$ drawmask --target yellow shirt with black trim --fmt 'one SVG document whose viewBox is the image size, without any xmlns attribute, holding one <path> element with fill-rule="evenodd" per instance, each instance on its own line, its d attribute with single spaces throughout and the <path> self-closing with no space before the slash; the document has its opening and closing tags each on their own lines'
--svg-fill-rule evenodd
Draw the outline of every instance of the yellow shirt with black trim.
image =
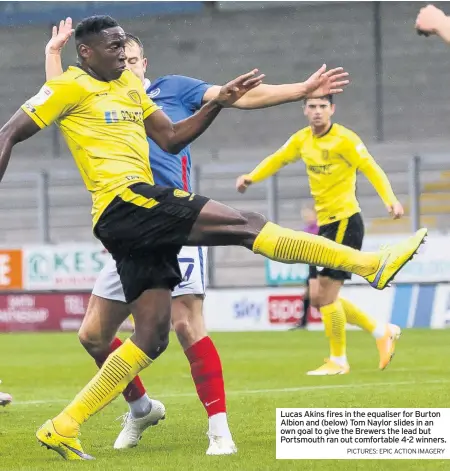
<svg viewBox="0 0 450 471">
<path fill-rule="evenodd" d="M 102 213 L 114 198 L 133 182 L 154 183 L 149 161 L 149 148 L 143 121 L 159 108 L 147 96 L 140 80 L 129 71 L 124 71 L 119 79 L 108 82 L 98 81 L 78 67 L 69 67 L 67 71 L 60 76 L 47 82 L 35 96 L 27 101 L 21 108 L 41 128 L 48 126 L 54 122 L 58 125 L 73 156 L 86 186 L 92 195 L 93 202 L 92 213 L 94 226 Z"/>
<path fill-rule="evenodd" d="M 333 123 L 328 132 L 321 136 L 315 136 L 309 126 L 300 130 L 289 139 L 284 146 L 260 163 L 247 177 L 254 183 L 258 182 L 272 175 L 288 164 L 301 160 L 305 163 L 312 196 L 314 200 L 318 219 L 318 225 L 322 226 L 337 221 L 348 218 L 354 214 L 361 211 L 356 196 L 356 177 L 357 171 L 361 171 L 372 184 L 385 204 L 390 205 L 397 201 L 387 177 L 384 172 L 375 161 L 357 134 L 341 125 Z"/>
</svg>

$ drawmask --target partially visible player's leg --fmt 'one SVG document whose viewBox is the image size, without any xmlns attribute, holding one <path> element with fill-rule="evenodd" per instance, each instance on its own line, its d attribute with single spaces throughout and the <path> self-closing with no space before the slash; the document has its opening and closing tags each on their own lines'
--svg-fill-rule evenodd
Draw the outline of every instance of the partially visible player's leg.
<svg viewBox="0 0 450 471">
<path fill-rule="evenodd" d="M 375 287 L 382 290 L 393 278 L 396 274 L 413 256 L 426 236 L 427 232 L 424 228 L 405 241 L 378 253 L 360 252 L 327 239 L 302 232 L 294 231 L 269 222 L 261 214 L 246 212 L 241 212 L 215 201 L 209 200 L 201 211 L 192 229 L 186 245 L 200 246 L 231 245 L 241 245 L 268 258 L 286 263 L 303 263 L 343 270 L 358 274 L 363 277 Z"/>
<path fill-rule="evenodd" d="M 173 299 L 172 315 L 174 328 L 181 345 L 190 364 L 192 377 L 200 400 L 205 408 L 208 416 L 209 425 L 208 436 L 211 442 L 206 454 L 213 455 L 233 454 L 237 451 L 230 432 L 227 419 L 225 390 L 220 356 L 213 342 L 207 333 L 202 313 L 203 301 L 198 295 L 183 295 Z"/>
<path fill-rule="evenodd" d="M 376 339 L 376 343 L 379 353 L 379 369 L 383 370 L 390 364 L 395 352 L 396 341 L 400 338 L 401 330 L 399 326 L 385 322 L 377 321 L 351 302 L 341 297 L 340 301 L 345 311 L 346 319 L 347 323 L 357 326 L 369 333 Z"/>
<path fill-rule="evenodd" d="M 232 439 L 227 420 L 225 392 L 221 361 L 217 350 L 206 329 L 203 314 L 203 301 L 205 293 L 207 258 L 207 249 L 203 247 L 183 247 L 178 256 L 181 272 L 183 278 L 182 283 L 175 287 L 172 296 L 172 321 L 174 329 L 191 367 L 191 373 L 199 398 L 207 412 L 209 424 L 208 436 L 210 440 L 210 445 L 206 454 L 220 455 L 236 453 L 236 447 Z"/>
<path fill-rule="evenodd" d="M 305 291 L 303 295 L 303 315 L 299 323 L 299 328 L 301 328 L 306 329 L 308 320 L 308 315 L 310 308 L 311 304 L 310 285 L 310 279 L 309 281 L 308 279 L 307 284 Z"/>
<path fill-rule="evenodd" d="M 303 296 L 303 315 L 299 322 L 291 330 L 295 330 L 300 328 L 305 329 L 307 328 L 308 320 L 308 316 L 311 306 L 311 300 L 313 296 L 318 296 L 316 295 L 317 289 L 317 268 L 314 266 L 309 266 L 309 274 L 308 278 L 306 282 L 306 287 Z"/>
<path fill-rule="evenodd" d="M 0 392 L 0 406 L 4 406 L 3 407 L 11 403 L 12 401 L 12 397 L 10 394 L 2 392 Z M 0 382 L 1 384 L 1 379 Z"/>
</svg>

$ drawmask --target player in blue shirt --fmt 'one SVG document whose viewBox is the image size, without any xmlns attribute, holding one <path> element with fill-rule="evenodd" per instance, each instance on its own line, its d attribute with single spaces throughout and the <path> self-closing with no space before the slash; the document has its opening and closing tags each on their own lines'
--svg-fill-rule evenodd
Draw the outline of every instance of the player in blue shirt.
<svg viewBox="0 0 450 471">
<path fill-rule="evenodd" d="M 206 260 L 207 252 L 205 247 L 183 247 L 178 257 L 183 278 L 182 283 L 175 288 L 172 295 L 172 322 L 178 338 L 191 365 L 191 371 L 198 395 L 206 410 L 209 418 L 208 435 L 210 442 L 207 454 L 214 455 L 231 454 L 237 451 L 227 423 L 224 383 L 219 355 L 205 328 L 202 312 L 206 281 Z M 117 330 L 129 314 L 115 261 L 111 258 L 98 277 L 91 298 L 79 335 L 82 344 L 100 366 L 105 360 L 109 353 L 122 344 L 116 336 Z M 125 50 L 127 66 L 142 82 L 149 97 L 175 122 L 185 119 L 195 113 L 203 104 L 216 96 L 221 88 L 193 78 L 174 75 L 160 77 L 151 83 L 145 76 L 147 64 L 141 41 L 129 33 Z M 262 85 L 250 91 L 234 104 L 237 109 L 257 109 L 300 100 L 308 96 L 322 96 L 332 93 L 339 93 L 347 83 L 346 75 L 341 68 L 328 71 L 323 67 L 305 82 L 285 85 Z M 136 446 L 144 430 L 164 418 L 165 409 L 162 403 L 148 397 L 140 379 L 136 377 L 123 392 L 131 411 L 125 417 L 123 428 L 114 445 L 118 449 Z M 149 139 L 150 163 L 156 184 L 174 187 L 191 192 L 191 155 L 189 145 L 177 155 L 169 154 L 160 149 L 158 145 Z M 71 19 L 60 22 L 59 31 L 54 27 L 53 36 L 46 48 L 46 67 L 47 79 L 62 74 L 60 52 L 72 33 Z"/>
</svg>

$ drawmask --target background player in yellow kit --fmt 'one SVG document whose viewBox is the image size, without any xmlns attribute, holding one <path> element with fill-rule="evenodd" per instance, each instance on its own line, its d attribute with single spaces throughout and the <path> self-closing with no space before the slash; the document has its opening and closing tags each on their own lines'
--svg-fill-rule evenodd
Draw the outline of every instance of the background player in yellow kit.
<svg viewBox="0 0 450 471">
<path fill-rule="evenodd" d="M 360 170 L 373 185 L 391 215 L 395 218 L 403 216 L 403 209 L 393 192 L 388 178 L 369 153 L 361 140 L 355 133 L 341 125 L 330 122 L 335 110 L 331 95 L 325 97 L 305 100 L 304 113 L 309 122 L 309 126 L 302 129 L 293 135 L 284 146 L 261 162 L 250 174 L 238 177 L 236 185 L 239 192 L 245 192 L 250 184 L 259 182 L 279 171 L 285 165 L 301 160 L 305 163 L 317 215 L 320 235 L 344 245 L 361 250 L 364 233 L 364 226 L 356 196 L 356 174 Z M 396 339 L 400 336 L 400 328 L 395 325 L 377 322 L 350 302 L 338 296 L 345 280 L 351 278 L 351 274 L 344 271 L 322 268 L 318 268 L 318 288 L 312 295 L 311 304 L 320 309 L 326 332 L 330 342 L 330 358 L 316 370 L 307 373 L 311 375 L 332 375 L 349 373 L 349 367 L 346 354 L 346 339 L 345 322 L 356 325 L 375 336 L 380 356 L 379 368 L 384 369 L 390 362 L 394 352 Z"/>
</svg>

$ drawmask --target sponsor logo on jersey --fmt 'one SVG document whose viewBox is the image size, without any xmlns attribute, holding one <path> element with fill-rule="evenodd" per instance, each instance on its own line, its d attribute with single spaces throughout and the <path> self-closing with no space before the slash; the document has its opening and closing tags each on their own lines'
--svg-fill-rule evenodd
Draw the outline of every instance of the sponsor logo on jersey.
<svg viewBox="0 0 450 471">
<path fill-rule="evenodd" d="M 161 91 L 160 88 L 157 88 L 153 90 L 148 93 L 148 97 L 152 99 L 156 97 L 160 94 Z"/>
<path fill-rule="evenodd" d="M 143 111 L 115 110 L 111 110 L 109 111 L 105 111 L 104 116 L 105 116 L 105 120 L 107 124 L 116 123 L 120 121 L 137 122 L 143 122 Z"/>
<path fill-rule="evenodd" d="M 309 165 L 308 168 L 312 173 L 323 175 L 330 175 L 332 174 L 331 170 L 332 164 L 327 164 L 325 165 Z"/>
<path fill-rule="evenodd" d="M 49 87 L 45 85 L 44 85 L 36 95 L 31 98 L 26 102 L 31 105 L 32 105 L 32 107 L 38 106 L 43 104 L 54 94 L 53 90 Z"/>
</svg>

